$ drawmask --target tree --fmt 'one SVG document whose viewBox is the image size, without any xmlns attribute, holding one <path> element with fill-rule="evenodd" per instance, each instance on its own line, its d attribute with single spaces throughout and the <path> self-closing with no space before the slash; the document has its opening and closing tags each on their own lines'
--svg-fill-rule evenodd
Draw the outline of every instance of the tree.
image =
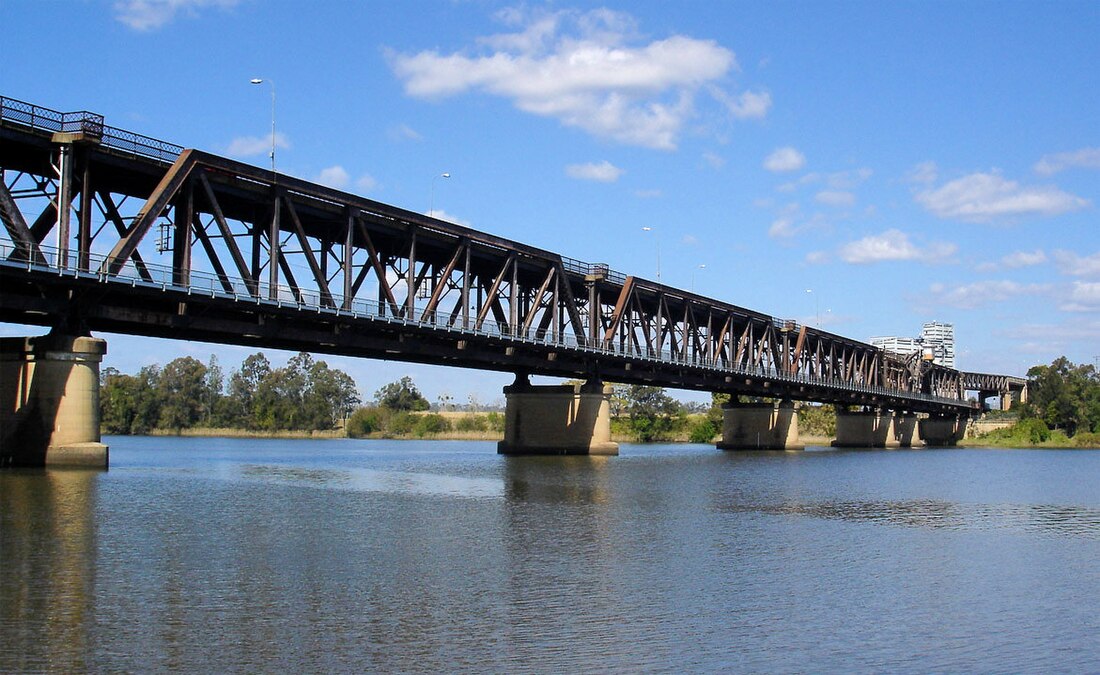
<svg viewBox="0 0 1100 675">
<path fill-rule="evenodd" d="M 310 427 L 318 429 L 335 427 L 361 402 L 353 379 L 341 370 L 331 368 L 323 361 L 318 361 L 310 365 L 305 396 L 305 407 L 308 413 Z"/>
<path fill-rule="evenodd" d="M 411 377 L 405 376 L 398 381 L 389 383 L 377 391 L 375 395 L 379 405 L 393 411 L 421 411 L 428 410 L 430 405 L 413 383 Z"/>
<path fill-rule="evenodd" d="M 256 353 L 245 358 L 239 370 L 232 374 L 229 381 L 229 408 L 231 412 L 231 417 L 236 419 L 236 424 L 248 428 L 254 429 L 258 428 L 255 406 L 255 397 L 260 385 L 271 373 L 270 363 L 264 354 Z"/>
<path fill-rule="evenodd" d="M 1100 380 L 1093 365 L 1074 365 L 1063 356 L 1057 359 L 1048 366 L 1035 366 L 1028 371 L 1028 388 L 1029 402 L 1023 408 L 1022 414 L 1026 417 L 1034 417 L 1043 421 L 1050 429 L 1062 429 L 1069 437 L 1079 432 L 1100 431 Z"/>
<path fill-rule="evenodd" d="M 194 426 L 203 416 L 205 404 L 204 395 L 207 372 L 206 366 L 196 359 L 188 356 L 175 359 L 168 364 L 161 373 L 156 389 L 156 395 L 160 402 L 159 427 L 178 430 Z"/>
<path fill-rule="evenodd" d="M 663 388 L 641 385 L 632 385 L 628 393 L 628 412 L 630 417 L 632 430 L 639 441 L 650 442 L 664 438 L 670 433 L 683 418 L 683 413 L 679 403 L 666 394 Z"/>
</svg>

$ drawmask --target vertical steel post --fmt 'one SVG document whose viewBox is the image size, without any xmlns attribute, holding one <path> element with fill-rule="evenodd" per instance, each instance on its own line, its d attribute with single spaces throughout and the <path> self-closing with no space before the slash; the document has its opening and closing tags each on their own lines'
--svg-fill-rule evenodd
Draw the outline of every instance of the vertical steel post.
<svg viewBox="0 0 1100 675">
<path fill-rule="evenodd" d="M 56 168 L 59 180 L 57 202 L 57 266 L 61 269 L 68 269 L 68 259 L 72 190 L 72 145 L 68 143 L 59 144 L 59 162 Z"/>
</svg>

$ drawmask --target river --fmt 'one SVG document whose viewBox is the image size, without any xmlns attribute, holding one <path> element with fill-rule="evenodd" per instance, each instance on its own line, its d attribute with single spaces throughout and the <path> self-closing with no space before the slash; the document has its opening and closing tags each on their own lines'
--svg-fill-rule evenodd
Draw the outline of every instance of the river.
<svg viewBox="0 0 1100 675">
<path fill-rule="evenodd" d="M 115 438 L 108 472 L 7 470 L 0 473 L 0 672 L 892 672 L 1099 672 L 1100 661 L 1100 451 L 974 449 L 726 453 L 700 445 L 624 445 L 615 458 L 503 458 L 485 442 Z"/>
</svg>

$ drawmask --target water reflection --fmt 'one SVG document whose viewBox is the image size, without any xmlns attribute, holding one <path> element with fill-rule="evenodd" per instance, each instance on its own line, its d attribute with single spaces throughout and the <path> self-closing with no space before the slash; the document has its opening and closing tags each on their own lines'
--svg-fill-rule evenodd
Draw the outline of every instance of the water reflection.
<svg viewBox="0 0 1100 675">
<path fill-rule="evenodd" d="M 725 500 L 716 504 L 719 510 L 735 513 L 755 512 L 776 515 L 793 515 L 936 529 L 960 530 L 964 529 L 979 530 L 1007 529 L 1054 535 L 1100 538 L 1100 510 L 1079 506 L 1044 504 L 985 504 L 931 500 L 910 500 L 890 501 L 868 500 L 810 502 L 786 501 L 771 504 L 749 503 Z"/>
<path fill-rule="evenodd" d="M 0 644 L 17 646 L 15 652 L 0 646 L 0 671 L 40 670 L 46 666 L 63 671 L 84 671 L 89 644 L 88 629 L 94 622 L 94 600 L 97 566 L 94 484 L 100 476 L 99 472 L 52 470 L 15 470 L 0 473 L 0 635 L 4 636 Z"/>
<path fill-rule="evenodd" d="M 239 474 L 240 478 L 284 485 L 298 485 L 330 489 L 415 495 L 478 498 L 498 498 L 504 495 L 504 485 L 499 479 L 478 477 L 474 478 L 441 473 L 394 471 L 381 471 L 365 469 L 327 469 L 274 465 L 242 465 Z"/>
</svg>

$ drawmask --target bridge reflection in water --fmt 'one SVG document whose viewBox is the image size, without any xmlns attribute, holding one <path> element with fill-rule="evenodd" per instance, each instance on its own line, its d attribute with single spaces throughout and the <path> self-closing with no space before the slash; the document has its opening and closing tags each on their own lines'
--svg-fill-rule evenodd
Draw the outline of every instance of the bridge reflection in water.
<svg viewBox="0 0 1100 675">
<path fill-rule="evenodd" d="M 503 452 L 615 453 L 601 426 L 602 383 L 612 381 L 862 407 L 878 416 L 847 425 L 856 432 L 841 444 L 880 444 L 880 436 L 909 445 L 913 414 L 923 415 L 921 437 L 927 443 L 953 443 L 976 408 L 965 396 L 974 379 L 999 377 L 967 374 L 911 356 L 889 353 L 866 343 L 636 277 L 281 174 L 105 125 L 102 117 L 88 112 L 64 113 L 0 97 L 0 216 L 5 226 L 0 238 L 0 321 L 50 326 L 57 335 L 80 336 L 94 330 L 515 372 Z M 797 447 L 797 410 L 788 404 L 778 412 L 730 407 L 722 447 Z M 21 342 L 2 349 L 10 381 L 31 382 L 34 367 L 68 358 Z M 588 383 L 563 405 L 538 403 L 563 392 L 527 385 L 530 373 L 575 378 Z M 15 408 L 44 409 L 65 390 L 63 381 L 39 396 L 14 392 Z M 590 441 L 563 440 L 579 420 L 591 417 L 596 427 Z M 1022 389 L 1023 380 L 1001 377 L 996 392 L 1005 400 Z M 48 448 L 100 439 L 46 440 Z M 12 454 L 0 456 L 0 465 L 32 461 Z M 3 434 L 22 437 L 19 424 L 9 423 Z M 47 429 L 70 424 L 62 417 L 47 419 Z M 548 420 L 548 408 L 566 411 Z M 171 264 L 152 263 L 163 255 Z"/>
</svg>

